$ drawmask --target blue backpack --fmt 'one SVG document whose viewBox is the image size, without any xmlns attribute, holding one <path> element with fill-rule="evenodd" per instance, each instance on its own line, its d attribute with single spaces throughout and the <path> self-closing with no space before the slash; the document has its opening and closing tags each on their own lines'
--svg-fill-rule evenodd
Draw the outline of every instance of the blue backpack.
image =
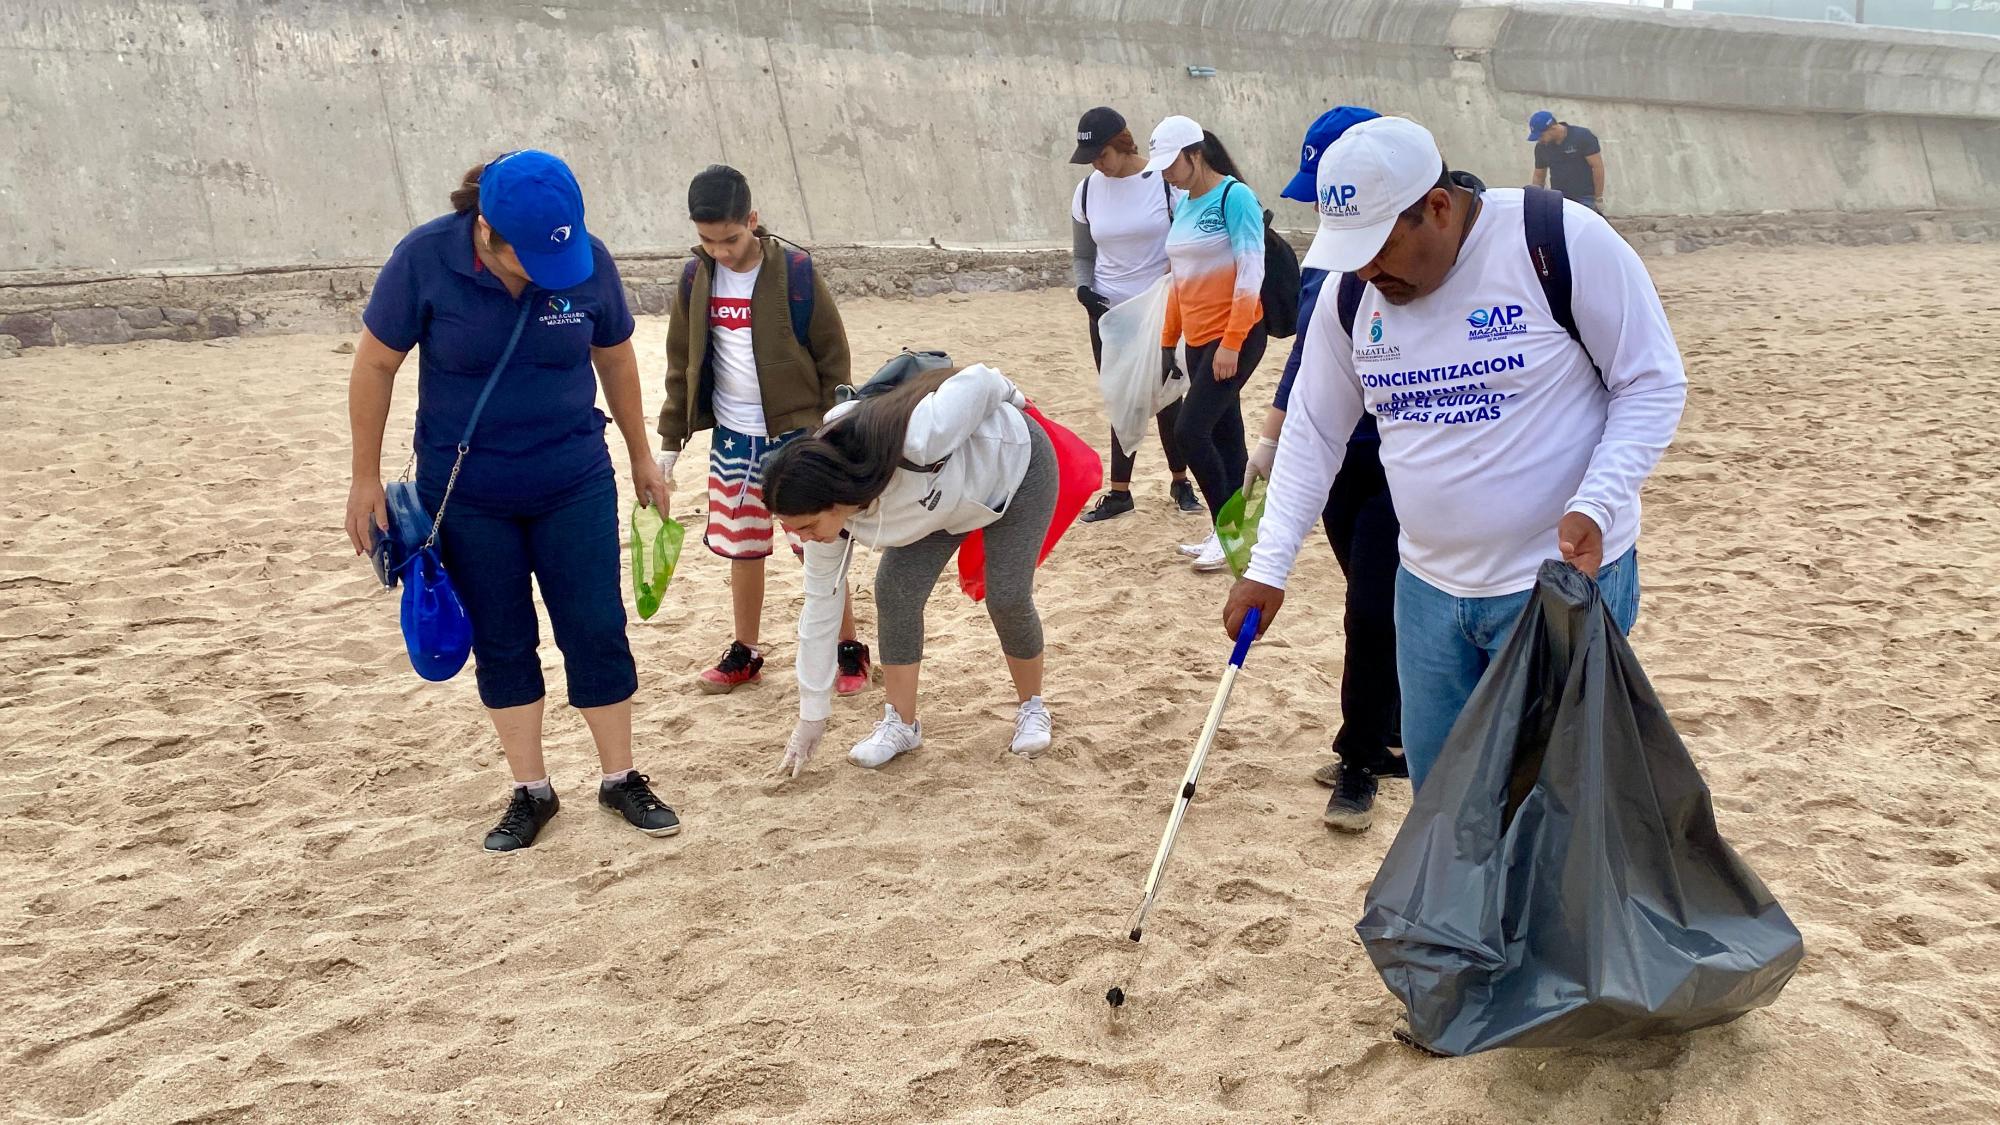
<svg viewBox="0 0 2000 1125">
<path fill-rule="evenodd" d="M 1525 245 L 1554 319 L 1585 351 L 1602 382 L 1602 372 L 1582 341 L 1572 310 L 1571 272 L 1563 219 L 1564 196 L 1553 190 L 1529 186 L 1525 188 L 1524 211 Z M 1350 272 L 1340 277 L 1336 300 L 1340 323 L 1351 339 L 1365 283 Z M 1454 180 L 1479 192 L 1485 188 L 1476 178 L 1456 172 Z"/>
</svg>

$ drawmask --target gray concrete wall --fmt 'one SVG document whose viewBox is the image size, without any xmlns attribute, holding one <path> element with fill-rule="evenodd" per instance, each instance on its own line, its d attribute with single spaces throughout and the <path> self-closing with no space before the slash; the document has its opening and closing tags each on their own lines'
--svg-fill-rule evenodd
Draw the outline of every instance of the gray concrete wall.
<svg viewBox="0 0 2000 1125">
<path fill-rule="evenodd" d="M 570 158 L 587 190 L 592 228 L 621 254 L 674 252 L 688 241 L 683 194 L 690 174 L 717 159 L 745 169 L 772 226 L 809 244 L 1048 244 L 1066 239 L 1066 202 L 1077 171 L 1064 163 L 1076 115 L 1100 101 L 1120 107 L 1142 132 L 1165 113 L 1188 112 L 1221 133 L 1267 198 L 1289 173 L 1303 124 L 1332 101 L 1363 102 L 1431 124 L 1454 162 L 1501 184 L 1524 182 L 1532 164 L 1521 121 L 1542 104 L 1596 129 L 1607 143 L 1614 212 L 1631 215 L 1984 210 L 2000 204 L 2000 44 L 1979 38 L 1559 4 L 1508 7 L 1443 0 L 682 0 L 670 6 L 646 0 L 9 0 L 0 7 L 0 285 L 54 271 L 227 270 L 377 262 L 410 225 L 436 214 L 465 166 L 510 147 L 545 146 Z M 1280 204 L 1281 225 L 1309 226 L 1308 208 Z M 1215 66 L 1217 78 L 1189 78 L 1187 64 Z"/>
</svg>

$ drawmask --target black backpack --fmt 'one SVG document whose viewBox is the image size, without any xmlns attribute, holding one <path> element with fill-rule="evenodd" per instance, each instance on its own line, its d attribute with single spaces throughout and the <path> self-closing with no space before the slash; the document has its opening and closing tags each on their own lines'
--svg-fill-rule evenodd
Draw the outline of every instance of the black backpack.
<svg viewBox="0 0 2000 1125">
<path fill-rule="evenodd" d="M 1550 189 L 1529 186 L 1524 189 L 1524 224 L 1526 248 L 1555 321 L 1580 345 L 1603 383 L 1602 371 L 1582 341 L 1573 313 L 1570 265 L 1563 219 L 1563 195 Z M 1352 339 L 1355 319 L 1365 286 L 1356 274 L 1348 273 L 1341 276 L 1336 298 L 1339 322 Z M 1469 177 L 1459 183 L 1484 190 L 1476 179 Z"/>
<path fill-rule="evenodd" d="M 1270 337 L 1286 339 L 1297 333 L 1301 286 L 1301 274 L 1298 255 L 1292 246 L 1272 226 L 1273 212 L 1266 208 L 1263 213 L 1265 253 L 1265 272 L 1260 294 L 1266 330 Z M 1228 192 L 1238 181 L 1233 179 L 1225 186 L 1221 205 L 1225 216 Z"/>
<path fill-rule="evenodd" d="M 878 396 L 894 389 L 919 374 L 954 366 L 947 353 L 935 349 L 913 350 L 906 347 L 882 366 L 865 382 L 858 386 L 841 386 L 836 389 L 836 403 Z M 900 468 L 915 472 L 934 472 L 950 460 L 949 456 L 930 465 L 917 465 L 905 459 L 899 459 Z"/>
</svg>

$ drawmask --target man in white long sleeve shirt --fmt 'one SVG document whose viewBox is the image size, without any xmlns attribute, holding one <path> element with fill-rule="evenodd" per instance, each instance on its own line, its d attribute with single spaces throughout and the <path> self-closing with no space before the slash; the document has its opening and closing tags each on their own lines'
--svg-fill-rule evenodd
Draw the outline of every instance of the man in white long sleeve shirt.
<svg viewBox="0 0 2000 1125">
<path fill-rule="evenodd" d="M 1532 593 L 1540 562 L 1556 554 L 1596 577 L 1620 630 L 1630 630 L 1638 609 L 1639 489 L 1670 441 L 1685 403 L 1682 361 L 1652 282 L 1634 252 L 1600 216 L 1575 203 L 1561 206 L 1576 337 L 1558 323 L 1528 249 L 1522 190 L 1473 191 L 1450 182 L 1434 138 L 1408 119 L 1383 118 L 1352 126 L 1323 156 L 1318 179 L 1321 232 L 1305 265 L 1351 273 L 1363 283 L 1350 331 L 1341 324 L 1340 301 L 1324 294 L 1314 310 L 1251 566 L 1230 594 L 1224 617 L 1232 636 L 1250 606 L 1260 607 L 1266 629 L 1284 601 L 1286 581 L 1364 409 L 1378 418 L 1383 463 L 1402 527 L 1395 613 L 1403 738 L 1413 785 L 1422 785 L 1460 711 Z"/>
</svg>

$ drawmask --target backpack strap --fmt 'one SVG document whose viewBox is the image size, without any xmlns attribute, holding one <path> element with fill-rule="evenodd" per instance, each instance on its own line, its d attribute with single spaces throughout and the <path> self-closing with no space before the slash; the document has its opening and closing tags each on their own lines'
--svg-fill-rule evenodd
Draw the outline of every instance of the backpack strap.
<svg viewBox="0 0 2000 1125">
<path fill-rule="evenodd" d="M 1088 210 L 1089 175 L 1087 174 L 1085 179 L 1082 183 L 1080 191 L 1080 211 L 1083 217 L 1083 221 L 1087 227 L 1089 223 Z"/>
<path fill-rule="evenodd" d="M 1602 384 L 1604 375 L 1581 338 L 1572 307 L 1572 277 L 1563 218 L 1564 196 L 1550 189 L 1529 186 L 1524 189 L 1524 226 L 1526 247 L 1533 267 L 1555 320 L 1585 351 Z"/>
<path fill-rule="evenodd" d="M 1356 274 L 1350 272 L 1341 275 L 1336 294 L 1336 310 L 1343 329 L 1352 340 L 1358 308 L 1366 285 Z"/>
<path fill-rule="evenodd" d="M 1163 173 L 1161 179 L 1167 212 L 1171 223 L 1174 217 L 1174 211 L 1172 197 L 1173 186 L 1165 181 Z"/>
<path fill-rule="evenodd" d="M 683 268 L 677 298 L 685 306 L 690 299 L 692 285 L 701 260 L 695 256 L 690 256 Z"/>
<path fill-rule="evenodd" d="M 815 312 L 815 274 L 811 256 L 803 251 L 787 249 L 785 255 L 789 308 L 792 331 L 800 346 L 809 348 L 809 327 Z"/>
</svg>

